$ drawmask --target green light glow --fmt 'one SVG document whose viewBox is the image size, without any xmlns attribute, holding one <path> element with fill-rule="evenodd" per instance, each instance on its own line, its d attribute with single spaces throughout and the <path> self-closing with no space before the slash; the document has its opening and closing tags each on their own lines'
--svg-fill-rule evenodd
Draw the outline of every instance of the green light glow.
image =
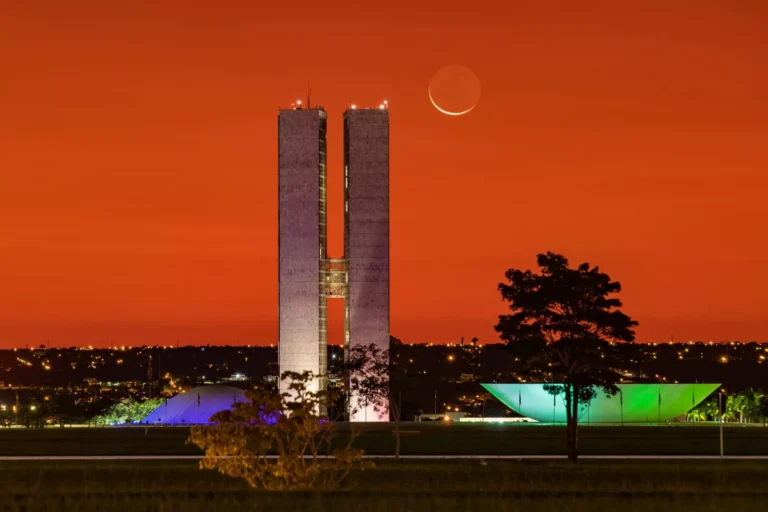
<svg viewBox="0 0 768 512">
<path fill-rule="evenodd" d="M 583 407 L 580 416 L 580 422 L 599 423 L 653 423 L 679 417 L 703 401 L 721 385 L 719 384 L 617 384 L 620 392 L 613 396 L 607 396 L 601 391 L 591 402 L 588 407 Z M 542 384 L 482 384 L 482 386 L 508 407 L 523 416 L 545 423 L 564 423 L 566 419 L 566 412 L 562 397 L 554 397 L 546 392 Z"/>
</svg>

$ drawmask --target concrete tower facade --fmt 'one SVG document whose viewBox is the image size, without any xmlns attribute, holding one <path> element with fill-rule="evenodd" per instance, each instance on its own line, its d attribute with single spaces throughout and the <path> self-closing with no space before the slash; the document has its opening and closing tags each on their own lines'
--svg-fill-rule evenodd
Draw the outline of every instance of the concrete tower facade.
<svg viewBox="0 0 768 512">
<path fill-rule="evenodd" d="M 320 109 L 292 109 L 280 111 L 278 118 L 278 166 L 279 328 L 278 361 L 281 373 L 288 371 L 300 372 L 308 370 L 317 375 L 325 375 L 327 362 L 326 318 L 325 299 L 322 293 L 322 275 L 327 246 L 326 215 L 326 139 L 327 115 Z M 286 391 L 287 382 L 280 381 L 280 392 Z M 313 383 L 313 387 L 324 384 L 320 381 Z"/>
<path fill-rule="evenodd" d="M 389 348 L 390 328 L 389 219 L 389 118 L 387 109 L 348 109 L 344 114 L 345 225 L 345 254 L 348 276 L 348 297 L 345 305 L 346 323 L 346 341 L 350 347 L 374 344 L 383 351 Z M 373 407 L 357 402 L 356 397 L 351 397 L 351 421 L 376 421 L 389 419 L 387 411 L 374 412 Z"/>
<path fill-rule="evenodd" d="M 321 108 L 281 110 L 278 117 L 279 259 L 279 372 L 308 370 L 325 377 L 327 371 L 327 326 L 326 301 L 330 298 L 345 299 L 345 355 L 353 347 L 374 344 L 382 350 L 389 349 L 389 111 L 383 106 L 378 109 L 349 109 L 344 112 L 344 254 L 342 258 L 329 258 L 327 254 L 326 206 L 326 114 Z M 375 411 L 352 396 L 350 400 L 351 421 L 388 421 L 388 411 Z M 323 387 L 327 383 L 321 377 L 313 386 Z M 285 392 L 288 383 L 281 381 L 280 391 Z"/>
</svg>

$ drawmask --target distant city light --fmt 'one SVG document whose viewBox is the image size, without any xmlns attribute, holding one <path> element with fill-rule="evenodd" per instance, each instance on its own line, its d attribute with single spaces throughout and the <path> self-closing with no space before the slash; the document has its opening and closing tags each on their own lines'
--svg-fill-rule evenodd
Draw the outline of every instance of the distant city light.
<svg viewBox="0 0 768 512">
<path fill-rule="evenodd" d="M 356 105 L 354 104 L 352 104 L 351 107 L 351 109 L 354 109 L 352 110 L 356 109 Z"/>
</svg>

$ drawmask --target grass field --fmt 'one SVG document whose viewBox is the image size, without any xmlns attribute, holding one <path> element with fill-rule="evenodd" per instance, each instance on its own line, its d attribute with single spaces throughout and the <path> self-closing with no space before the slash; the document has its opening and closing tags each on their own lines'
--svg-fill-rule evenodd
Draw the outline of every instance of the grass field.
<svg viewBox="0 0 768 512">
<path fill-rule="evenodd" d="M 564 462 L 461 461 L 457 462 L 379 462 L 374 470 L 352 474 L 344 491 L 270 493 L 251 490 L 240 481 L 222 476 L 215 472 L 199 470 L 194 461 L 60 462 L 0 462 L 0 510 L 131 510 L 182 511 L 239 510 L 311 510 L 319 512 L 345 510 L 388 512 L 411 511 L 518 511 L 522 510 L 591 512 L 621 508 L 622 512 L 657 510 L 706 511 L 764 509 L 768 501 L 768 465 L 755 462 L 731 461 L 656 462 L 586 461 L 574 466 Z"/>
<path fill-rule="evenodd" d="M 200 453 L 196 447 L 185 444 L 189 429 L 181 427 L 132 427 L 128 428 L 90 428 L 0 429 L 0 455 L 191 455 Z M 565 453 L 565 427 L 529 425 L 413 423 L 403 423 L 402 454 L 485 455 L 559 455 Z M 585 426 L 580 428 L 581 453 L 586 454 L 607 455 L 719 455 L 719 430 L 712 426 L 629 427 Z M 725 453 L 729 455 L 768 455 L 768 428 L 731 426 L 724 429 Z M 355 443 L 369 454 L 392 454 L 395 449 L 392 424 L 370 424 L 359 427 L 363 432 Z M 349 426 L 340 426 L 340 439 L 347 435 Z"/>
</svg>

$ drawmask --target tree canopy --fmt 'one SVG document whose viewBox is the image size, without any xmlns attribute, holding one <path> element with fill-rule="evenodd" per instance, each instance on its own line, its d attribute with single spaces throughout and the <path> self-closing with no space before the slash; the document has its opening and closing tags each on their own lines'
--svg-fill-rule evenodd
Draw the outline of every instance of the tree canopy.
<svg viewBox="0 0 768 512">
<path fill-rule="evenodd" d="M 616 384 L 620 378 L 610 351 L 605 348 L 615 342 L 632 342 L 635 337 L 634 328 L 638 323 L 621 311 L 622 303 L 616 296 L 621 290 L 621 284 L 586 262 L 573 269 L 563 255 L 549 252 L 536 257 L 541 273 L 512 269 L 506 272 L 507 283 L 500 283 L 498 287 L 503 300 L 509 303 L 510 314 L 499 315 L 499 322 L 495 327 L 501 338 L 528 363 L 528 372 L 531 380 L 552 383 L 547 389 L 551 394 L 563 397 L 567 411 L 569 456 L 575 460 L 578 456 L 578 440 L 576 430 L 580 413 L 599 390 L 611 395 L 617 392 Z"/>
<path fill-rule="evenodd" d="M 116 425 L 139 422 L 163 403 L 163 399 L 146 399 L 140 402 L 129 397 L 110 407 L 100 415 L 96 416 L 93 421 L 97 424 Z"/>
</svg>

